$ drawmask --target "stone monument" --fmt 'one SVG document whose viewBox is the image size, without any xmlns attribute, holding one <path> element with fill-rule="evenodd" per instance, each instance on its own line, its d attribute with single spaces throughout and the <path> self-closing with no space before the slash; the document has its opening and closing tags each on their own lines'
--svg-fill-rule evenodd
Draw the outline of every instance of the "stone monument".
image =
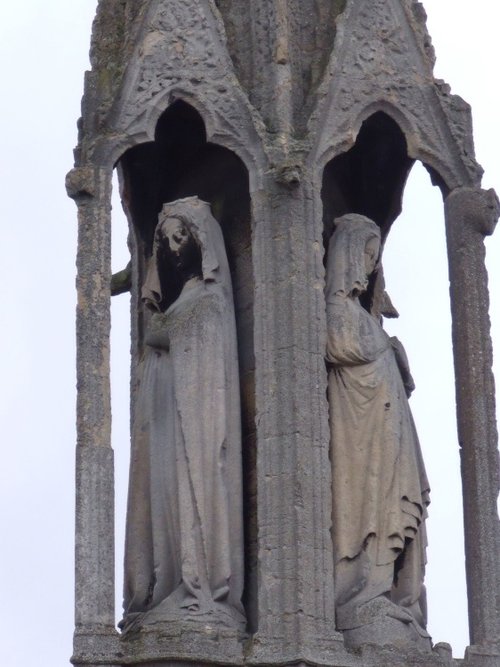
<svg viewBox="0 0 500 667">
<path fill-rule="evenodd" d="M 78 403 L 76 530 L 76 621 L 73 662 L 76 667 L 218 665 L 369 667 L 500 667 L 500 529 L 496 503 L 500 489 L 484 237 L 493 232 L 500 210 L 495 192 L 481 189 L 482 170 L 475 160 L 469 106 L 433 76 L 434 55 L 422 5 L 414 0 L 100 0 L 94 25 L 74 169 L 67 176 L 67 191 L 77 204 L 79 224 L 77 334 Z M 384 285 L 381 249 L 399 212 L 405 180 L 416 159 L 424 164 L 443 196 L 448 248 L 459 442 L 461 447 L 470 643 L 463 662 L 454 660 L 447 644 L 434 645 L 427 631 L 424 575 L 429 487 L 408 400 L 414 386 L 403 344 L 385 333 L 382 318 L 395 315 Z M 109 361 L 110 297 L 125 290 L 131 292 L 131 460 L 126 532 L 124 609 L 117 629 L 114 602 L 114 474 L 111 429 Z M 119 275 L 110 275 L 112 170 L 117 169 L 122 200 L 129 223 L 130 263 Z"/>
</svg>

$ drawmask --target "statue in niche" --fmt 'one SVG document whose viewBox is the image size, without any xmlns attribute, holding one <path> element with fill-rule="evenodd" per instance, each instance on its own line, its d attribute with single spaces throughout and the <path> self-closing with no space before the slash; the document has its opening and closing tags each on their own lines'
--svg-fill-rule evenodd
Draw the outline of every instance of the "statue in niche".
<svg viewBox="0 0 500 667">
<path fill-rule="evenodd" d="M 422 650 L 430 650 L 431 644 L 426 629 L 426 608 L 424 578 L 426 541 L 425 522 L 429 488 L 417 435 L 407 399 L 414 387 L 403 345 L 384 331 L 378 314 L 373 314 L 363 307 L 359 299 L 367 293 L 370 280 L 376 269 L 381 247 L 380 229 L 374 222 L 361 215 L 349 214 L 338 219 L 328 247 L 326 290 L 327 318 L 327 353 L 333 487 L 333 525 L 337 630 L 343 631 L 346 644 L 353 648 L 367 643 L 386 644 L 412 644 Z"/>
<path fill-rule="evenodd" d="M 143 302 L 152 312 L 145 337 L 145 349 L 139 373 L 140 380 L 133 417 L 131 461 L 126 536 L 124 600 L 125 614 L 122 624 L 124 632 L 169 621 L 209 622 L 239 629 L 245 624 L 241 600 L 244 574 L 243 549 L 240 399 L 234 307 L 230 275 L 221 228 L 211 214 L 210 206 L 195 196 L 163 205 L 155 232 L 152 255 L 142 293 Z"/>
</svg>

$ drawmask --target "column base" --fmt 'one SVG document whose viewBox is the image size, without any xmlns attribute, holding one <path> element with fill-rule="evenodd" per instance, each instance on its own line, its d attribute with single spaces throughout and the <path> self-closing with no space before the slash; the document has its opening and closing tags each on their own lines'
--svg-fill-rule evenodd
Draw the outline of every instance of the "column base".
<svg viewBox="0 0 500 667">
<path fill-rule="evenodd" d="M 491 645 L 483 646 L 474 645 L 467 648 L 465 654 L 464 667 L 500 667 L 500 643 L 492 644 Z"/>
</svg>

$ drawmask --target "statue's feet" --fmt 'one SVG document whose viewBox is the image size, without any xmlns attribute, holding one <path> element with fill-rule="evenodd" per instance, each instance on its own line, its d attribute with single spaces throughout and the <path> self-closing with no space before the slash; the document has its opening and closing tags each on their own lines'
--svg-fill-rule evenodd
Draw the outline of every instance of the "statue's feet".
<svg viewBox="0 0 500 667">
<path fill-rule="evenodd" d="M 150 609 L 142 613 L 128 614 L 120 624 L 123 637 L 144 629 L 159 629 L 163 626 L 171 628 L 175 625 L 181 627 L 195 626 L 228 628 L 241 632 L 245 631 L 246 623 L 243 611 L 232 606 L 225 602 L 215 600 L 200 589 L 197 597 L 183 586 L 179 586 L 172 594 Z"/>
<path fill-rule="evenodd" d="M 339 610 L 339 625 L 343 626 L 344 641 L 347 648 L 359 648 L 365 645 L 390 646 L 405 648 L 410 647 L 416 650 L 427 652 L 432 651 L 432 645 L 430 637 L 426 630 L 419 625 L 410 611 L 392 602 L 383 595 L 355 608 Z"/>
<path fill-rule="evenodd" d="M 380 596 L 362 605 L 358 609 L 358 617 L 363 625 L 373 622 L 385 616 L 402 622 L 408 624 L 413 622 L 414 618 L 410 612 L 404 608 L 394 603 L 384 596 Z"/>
</svg>

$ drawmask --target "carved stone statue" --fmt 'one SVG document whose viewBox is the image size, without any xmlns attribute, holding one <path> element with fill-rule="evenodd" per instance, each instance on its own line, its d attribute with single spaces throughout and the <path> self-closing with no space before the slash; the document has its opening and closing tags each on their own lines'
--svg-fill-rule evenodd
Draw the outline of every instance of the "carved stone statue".
<svg viewBox="0 0 500 667">
<path fill-rule="evenodd" d="M 145 338 L 145 350 L 140 369 L 140 380 L 133 418 L 131 467 L 126 534 L 124 616 L 122 624 L 125 631 L 141 626 L 177 620 L 209 622 L 239 628 L 244 622 L 241 600 L 243 584 L 243 557 L 240 406 L 234 308 L 231 281 L 222 233 L 207 204 L 194 196 L 167 204 L 162 209 L 155 232 L 152 256 L 142 292 L 143 302 L 153 311 Z"/>
<path fill-rule="evenodd" d="M 420 648 L 430 650 L 430 639 L 425 629 L 426 617 L 424 578 L 426 538 L 424 522 L 429 501 L 429 489 L 417 436 L 408 401 L 413 385 L 405 352 L 400 342 L 385 332 L 379 320 L 362 306 L 359 298 L 367 291 L 370 277 L 375 271 L 381 248 L 380 231 L 376 224 L 364 216 L 351 214 L 338 219 L 328 247 L 326 292 L 328 337 L 326 358 L 329 369 L 329 393 L 333 487 L 333 521 L 336 611 L 337 629 L 342 630 L 347 645 L 355 647 L 365 643 L 414 643 Z"/>
</svg>

